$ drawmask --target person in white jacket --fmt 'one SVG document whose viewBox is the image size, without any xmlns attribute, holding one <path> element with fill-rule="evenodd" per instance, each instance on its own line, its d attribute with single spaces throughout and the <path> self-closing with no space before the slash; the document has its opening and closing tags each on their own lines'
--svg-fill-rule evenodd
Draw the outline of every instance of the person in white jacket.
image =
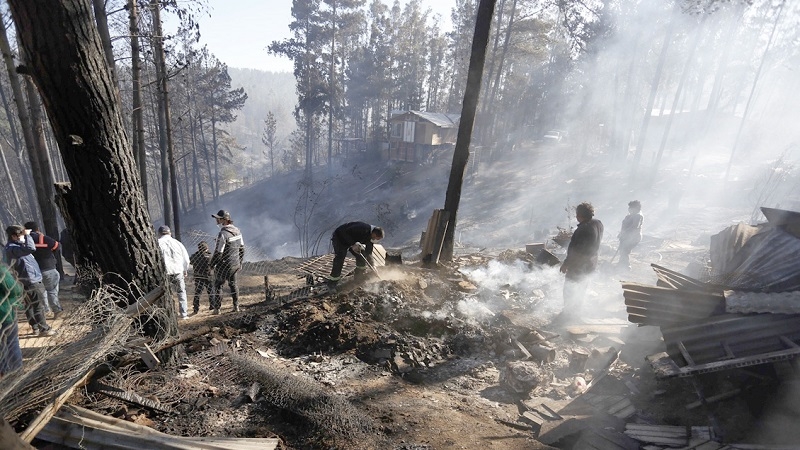
<svg viewBox="0 0 800 450">
<path fill-rule="evenodd" d="M 190 258 L 186 249 L 182 243 L 171 236 L 171 231 L 169 227 L 165 225 L 158 228 L 159 235 L 158 244 L 163 256 L 169 281 L 173 289 L 176 289 L 179 297 L 179 311 L 182 319 L 188 319 L 188 312 L 187 293 L 185 283 L 185 278 L 187 274 L 190 263 Z"/>
</svg>

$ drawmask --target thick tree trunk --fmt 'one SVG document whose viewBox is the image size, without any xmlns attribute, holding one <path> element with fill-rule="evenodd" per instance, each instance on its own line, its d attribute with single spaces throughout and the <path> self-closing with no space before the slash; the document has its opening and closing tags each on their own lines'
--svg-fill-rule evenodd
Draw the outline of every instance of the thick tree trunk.
<svg viewBox="0 0 800 450">
<path fill-rule="evenodd" d="M 478 8 L 472 45 L 472 49 L 457 138 L 446 195 L 444 209 L 450 213 L 450 220 L 445 235 L 441 257 L 447 261 L 452 260 L 456 222 L 456 216 L 460 201 L 464 172 L 468 163 L 470 142 L 480 90 L 485 58 L 492 18 L 496 0 L 480 0 Z"/>
<path fill-rule="evenodd" d="M 131 281 L 139 287 L 138 292 L 147 292 L 164 283 L 164 269 L 150 220 L 141 194 L 139 181 L 116 95 L 116 88 L 105 60 L 99 35 L 92 20 L 91 5 L 88 0 L 63 0 L 44 2 L 25 0 L 9 0 L 9 6 L 26 54 L 35 55 L 27 68 L 40 91 L 57 140 L 71 185 L 60 186 L 63 194 L 61 198 L 62 212 L 71 227 L 76 246 L 84 264 L 100 277 L 110 274 L 103 282 L 118 285 L 128 292 Z M 172 302 L 165 310 L 174 314 Z M 128 300 L 136 300 L 134 292 Z"/>
</svg>

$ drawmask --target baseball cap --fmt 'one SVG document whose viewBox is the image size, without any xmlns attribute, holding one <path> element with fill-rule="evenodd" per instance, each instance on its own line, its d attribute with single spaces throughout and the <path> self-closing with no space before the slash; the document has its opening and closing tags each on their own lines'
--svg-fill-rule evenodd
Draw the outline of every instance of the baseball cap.
<svg viewBox="0 0 800 450">
<path fill-rule="evenodd" d="M 225 210 L 220 210 L 215 214 L 210 215 L 214 218 L 218 219 L 231 220 L 231 217 L 229 212 Z"/>
<path fill-rule="evenodd" d="M 163 225 L 159 227 L 158 232 L 163 235 L 166 234 L 170 234 L 171 232 L 170 228 L 168 226 L 164 225 Z"/>
</svg>

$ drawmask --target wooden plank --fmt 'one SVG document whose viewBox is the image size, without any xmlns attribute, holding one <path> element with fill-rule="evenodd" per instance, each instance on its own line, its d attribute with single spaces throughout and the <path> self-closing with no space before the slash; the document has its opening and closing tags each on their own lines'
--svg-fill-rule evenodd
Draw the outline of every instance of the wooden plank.
<svg viewBox="0 0 800 450">
<path fill-rule="evenodd" d="M 735 389 L 730 391 L 723 393 L 711 396 L 705 399 L 706 404 L 712 403 L 731 398 L 741 393 L 741 389 Z M 689 403 L 684 407 L 688 410 L 694 409 L 701 406 L 702 402 L 699 400 Z"/>
<path fill-rule="evenodd" d="M 0 448 L 7 450 L 36 450 L 36 448 L 23 440 L 8 423 L 4 418 L 0 418 Z"/>
<path fill-rule="evenodd" d="M 112 417 L 102 415 L 86 409 L 75 406 L 70 406 L 59 413 L 37 437 L 42 440 L 75 448 L 81 448 L 89 450 L 98 450 L 112 448 L 181 450 L 254 450 L 258 449 L 275 450 L 281 443 L 280 439 L 268 438 L 188 437 L 174 436 L 163 433 L 148 427 Z"/>
<path fill-rule="evenodd" d="M 438 264 L 439 259 L 443 245 L 446 231 L 449 225 L 449 211 L 441 210 L 438 222 L 436 225 L 435 235 L 431 257 L 431 263 Z"/>
<path fill-rule="evenodd" d="M 591 334 L 620 334 L 623 329 L 627 328 L 628 325 L 602 324 L 596 324 L 590 325 L 575 325 L 566 327 L 568 333 L 574 336 L 581 336 Z"/>
<path fill-rule="evenodd" d="M 85 384 L 96 371 L 92 368 L 67 386 L 54 400 L 51 404 L 45 406 L 41 413 L 36 417 L 20 435 L 21 439 L 29 444 L 35 437 L 47 424 L 61 407 L 74 392 L 77 389 Z"/>
</svg>

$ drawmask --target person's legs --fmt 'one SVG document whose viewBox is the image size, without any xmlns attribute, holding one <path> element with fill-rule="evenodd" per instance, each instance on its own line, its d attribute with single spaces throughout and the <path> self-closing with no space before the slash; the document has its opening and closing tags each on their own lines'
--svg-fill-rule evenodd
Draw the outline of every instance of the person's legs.
<svg viewBox="0 0 800 450">
<path fill-rule="evenodd" d="M 18 330 L 18 326 L 16 320 L 10 320 L 0 324 L 0 376 L 10 373 L 22 367 L 23 360 L 21 350 L 19 343 Z"/>
<path fill-rule="evenodd" d="M 210 299 L 211 291 L 211 287 L 208 278 L 195 278 L 195 289 L 193 299 L 193 311 L 196 315 L 199 311 L 200 307 L 200 298 L 203 291 L 207 291 Z"/>
<path fill-rule="evenodd" d="M 226 280 L 223 273 L 217 273 L 214 281 L 213 286 L 210 297 L 210 303 L 212 311 L 217 315 L 221 305 L 221 288 Z"/>
<path fill-rule="evenodd" d="M 37 327 L 40 333 L 46 333 L 50 331 L 51 327 L 47 324 L 44 312 L 43 304 L 46 300 L 46 292 L 42 283 L 38 282 L 26 289 L 25 293 L 28 307 L 31 309 L 31 315 L 36 329 Z"/>
<path fill-rule="evenodd" d="M 228 279 L 228 284 L 231 291 L 233 302 L 233 307 L 234 311 L 239 311 L 239 292 L 237 279 L 238 269 L 231 273 Z"/>
<path fill-rule="evenodd" d="M 334 238 L 332 241 L 333 248 L 335 255 L 333 262 L 332 267 L 329 278 L 337 281 L 341 278 L 341 273 L 344 263 L 348 249 L 348 248 L 345 244 Z"/>
<path fill-rule="evenodd" d="M 56 315 L 64 310 L 63 309 L 59 300 L 59 291 L 60 275 L 56 269 L 53 269 L 42 272 L 43 281 L 42 282 L 46 291 L 47 300 L 44 303 L 45 313 L 49 312 L 52 305 L 52 310 Z"/>
<path fill-rule="evenodd" d="M 565 279 L 563 291 L 564 306 L 563 307 L 563 314 L 571 316 L 579 316 L 581 313 L 584 299 L 588 282 L 588 278 L 584 276 L 575 276 L 571 277 L 568 275 Z"/>
<path fill-rule="evenodd" d="M 188 317 L 188 312 L 187 295 L 184 277 L 183 273 L 180 273 L 173 276 L 174 284 L 177 291 L 178 296 L 179 300 L 179 311 L 182 318 Z"/>
</svg>

